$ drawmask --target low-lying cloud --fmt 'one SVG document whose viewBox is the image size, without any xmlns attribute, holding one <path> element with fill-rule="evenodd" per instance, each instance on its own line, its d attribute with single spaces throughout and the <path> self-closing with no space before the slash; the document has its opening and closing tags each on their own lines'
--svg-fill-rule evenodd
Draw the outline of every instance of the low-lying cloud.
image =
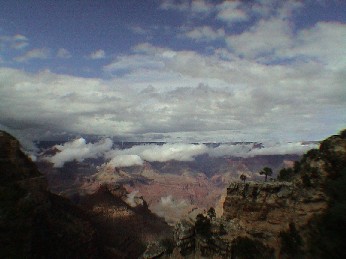
<svg viewBox="0 0 346 259">
<path fill-rule="evenodd" d="M 53 163 L 54 167 L 61 167 L 67 162 L 75 160 L 80 162 L 88 158 L 94 158 L 98 157 L 103 156 L 105 152 L 111 150 L 113 143 L 111 139 L 107 138 L 95 143 L 86 143 L 86 141 L 83 137 L 75 140 L 68 142 L 62 145 L 57 145 L 53 146 L 59 151 L 55 155 L 45 158 L 52 163 Z"/>
<path fill-rule="evenodd" d="M 113 157 L 107 164 L 107 166 L 114 167 L 124 167 L 135 166 L 139 166 L 143 164 L 143 161 L 140 156 L 136 155 L 120 155 Z"/>
<path fill-rule="evenodd" d="M 168 223 L 172 223 L 186 215 L 191 205 L 189 202 L 183 199 L 176 200 L 172 195 L 169 195 L 165 197 L 161 197 L 160 201 L 151 209 L 158 215 L 165 218 Z"/>
<path fill-rule="evenodd" d="M 215 148 L 209 148 L 208 153 L 210 156 L 217 157 L 226 156 L 247 157 L 252 157 L 262 155 L 287 155 L 294 154 L 301 155 L 313 148 L 317 148 L 319 144 L 310 143 L 312 144 L 302 144 L 301 142 L 289 143 L 268 143 L 261 144 L 261 147 L 256 147 L 256 144 L 246 144 L 248 143 L 233 145 L 227 144 L 223 144 Z"/>
<path fill-rule="evenodd" d="M 143 161 L 154 162 L 164 162 L 172 160 L 181 161 L 193 161 L 195 157 L 202 154 L 207 153 L 208 149 L 206 145 L 200 144 L 187 144 L 178 143 L 174 144 L 170 144 L 158 145 L 154 144 L 146 145 L 140 145 L 127 149 L 119 150 L 121 149 L 112 150 L 108 152 L 105 155 L 106 158 L 111 159 L 108 165 L 110 166 L 127 167 L 125 166 L 141 165 Z"/>
<path fill-rule="evenodd" d="M 87 158 L 103 157 L 107 161 L 105 165 L 114 168 L 119 167 L 142 166 L 145 161 L 150 162 L 165 162 L 173 160 L 178 161 L 193 161 L 197 156 L 206 154 L 212 157 L 222 157 L 226 156 L 241 157 L 250 157 L 262 155 L 280 155 L 295 154 L 300 155 L 313 148 L 317 148 L 318 144 L 311 143 L 309 144 L 304 144 L 300 142 L 290 143 L 270 142 L 261 144 L 251 143 L 229 144 L 221 144 L 217 146 L 211 146 L 204 144 L 182 144 L 184 143 L 148 144 L 139 145 L 126 149 L 112 149 L 113 143 L 111 139 L 107 138 L 94 143 L 86 143 L 85 138 L 80 138 L 54 147 L 59 151 L 55 155 L 45 159 L 54 164 L 54 167 L 62 167 L 65 162 L 76 160 L 77 161 L 82 161 Z"/>
</svg>

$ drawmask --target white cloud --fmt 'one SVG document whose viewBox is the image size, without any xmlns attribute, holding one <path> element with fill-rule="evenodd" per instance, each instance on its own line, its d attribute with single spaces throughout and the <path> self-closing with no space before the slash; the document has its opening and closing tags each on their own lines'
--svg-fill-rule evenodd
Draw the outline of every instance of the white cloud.
<svg viewBox="0 0 346 259">
<path fill-rule="evenodd" d="M 247 31 L 238 35 L 232 35 L 227 38 L 227 42 L 228 46 L 234 50 L 234 52 L 246 58 L 252 59 L 260 57 L 260 56 L 275 55 L 280 51 L 292 47 L 293 42 L 291 38 L 292 33 L 288 22 L 277 18 L 274 18 L 269 20 L 261 20 L 254 26 Z"/>
<path fill-rule="evenodd" d="M 161 5 L 160 3 L 160 8 L 164 10 L 172 10 L 185 11 L 189 10 L 189 5 L 188 1 L 184 1 L 170 0 L 162 0 Z"/>
<path fill-rule="evenodd" d="M 59 50 L 58 48 L 57 55 L 55 55 L 59 58 L 66 59 L 71 58 L 72 55 L 71 54 L 68 50 L 64 48 L 60 48 Z"/>
<path fill-rule="evenodd" d="M 90 52 L 89 58 L 92 59 L 96 60 L 97 59 L 102 59 L 106 57 L 106 54 L 104 50 L 100 49 L 95 51 L 91 53 Z"/>
<path fill-rule="evenodd" d="M 159 202 L 152 209 L 156 214 L 162 217 L 165 217 L 165 220 L 169 223 L 176 223 L 177 219 L 181 219 L 182 217 L 187 215 L 189 207 L 190 209 L 191 207 L 191 203 L 183 199 L 176 199 L 171 195 L 167 195 L 169 196 L 161 197 L 161 198 Z"/>
<path fill-rule="evenodd" d="M 318 148 L 318 144 L 302 144 L 301 142 L 289 143 L 280 142 L 274 143 L 267 142 L 262 144 L 259 149 L 255 144 L 239 144 L 235 145 L 231 144 L 223 144 L 215 148 L 209 148 L 208 153 L 210 156 L 217 157 L 227 156 L 244 157 L 252 157 L 260 155 L 289 155 L 294 154 L 301 155 L 313 148 Z"/>
<path fill-rule="evenodd" d="M 139 191 L 132 191 L 132 192 L 127 194 L 126 203 L 130 205 L 131 207 L 135 207 L 139 204 L 135 202 L 137 201 L 136 200 L 138 192 Z"/>
<path fill-rule="evenodd" d="M 194 13 L 200 14 L 212 12 L 214 9 L 214 5 L 203 0 L 195 0 L 197 1 L 192 1 L 191 6 L 191 11 Z"/>
<path fill-rule="evenodd" d="M 276 155 L 295 154 L 301 155 L 303 154 L 309 150 L 314 148 L 318 148 L 319 144 L 303 144 L 299 142 L 295 142 L 297 143 L 281 143 L 265 144 L 264 148 L 258 149 L 252 149 L 246 156 L 268 155 Z"/>
<path fill-rule="evenodd" d="M 250 140 L 259 141 L 270 138 L 289 140 L 316 139 L 325 137 L 344 127 L 346 98 L 346 88 L 344 87 L 346 62 L 341 57 L 345 56 L 345 42 L 346 28 L 345 24 L 334 22 L 320 22 L 310 27 L 293 32 L 289 20 L 280 18 L 287 16 L 292 8 L 285 7 L 285 11 L 276 12 L 265 19 L 261 19 L 250 28 L 236 35 L 225 35 L 229 48 L 219 48 L 203 54 L 190 50 L 176 50 L 145 43 L 135 46 L 129 54 L 118 57 L 102 68 L 111 78 L 106 80 L 59 75 L 47 71 L 31 74 L 16 69 L 0 68 L 0 123 L 10 127 L 30 130 L 79 132 L 85 134 L 98 134 L 113 135 L 134 139 L 139 138 L 147 140 L 160 135 L 163 140 L 186 141 L 205 141 Z M 221 38 L 225 32 L 216 30 L 210 27 L 196 27 L 189 32 L 191 37 L 198 39 L 206 39 Z"/>
<path fill-rule="evenodd" d="M 216 18 L 227 23 L 232 23 L 245 21 L 249 19 L 249 17 L 245 11 L 241 9 L 240 10 L 241 2 L 239 1 L 224 1 L 224 2 L 220 4 L 217 6 L 218 12 L 216 16 Z"/>
<path fill-rule="evenodd" d="M 149 161 L 157 161 L 162 162 L 171 160 L 184 161 L 192 161 L 194 158 L 196 156 L 204 153 L 207 149 L 205 145 L 178 144 L 166 144 L 162 146 L 154 146 L 149 149 L 145 149 L 141 152 L 141 156 L 144 160 Z"/>
<path fill-rule="evenodd" d="M 100 141 L 96 143 L 86 143 L 86 141 L 83 137 L 75 140 L 68 142 L 62 145 L 57 145 L 53 146 L 59 151 L 55 155 L 45 158 L 49 161 L 54 164 L 54 167 L 61 167 L 67 162 L 75 160 L 80 162 L 87 158 L 95 158 L 103 155 L 107 151 L 111 149 L 113 144 L 112 140 L 108 138 Z"/>
<path fill-rule="evenodd" d="M 19 50 L 23 49 L 29 45 L 29 41 L 27 37 L 21 34 L 17 34 L 12 36 L 4 35 L 0 36 L 0 49 L 0 51 L 2 46 L 1 45 L 5 45 L 9 47 L 14 49 Z"/>
<path fill-rule="evenodd" d="M 119 166 L 119 167 L 123 166 L 140 165 L 142 164 L 144 160 L 150 162 L 164 162 L 172 160 L 183 161 L 193 161 L 195 156 L 200 155 L 207 152 L 207 146 L 200 144 L 196 145 L 192 144 L 186 144 L 179 143 L 175 144 L 171 144 L 157 145 L 153 144 L 149 145 L 143 145 L 135 146 L 131 148 L 122 150 L 113 150 L 107 153 L 106 156 L 107 158 L 111 158 L 109 165 Z"/>
<path fill-rule="evenodd" d="M 211 41 L 224 38 L 225 36 L 225 32 L 223 28 L 222 28 L 215 30 L 212 28 L 208 26 L 204 26 L 202 27 L 197 27 L 191 30 L 184 33 L 184 36 L 198 41 Z"/>
<path fill-rule="evenodd" d="M 50 49 L 46 48 L 35 48 L 37 49 L 33 49 L 27 52 L 23 55 L 15 58 L 14 59 L 19 62 L 26 62 L 33 59 L 48 59 L 50 56 Z"/>
<path fill-rule="evenodd" d="M 113 167 L 111 168 L 120 167 L 139 166 L 143 164 L 143 161 L 140 156 L 136 155 L 118 155 L 114 157 L 107 163 L 108 168 L 109 167 Z"/>
<path fill-rule="evenodd" d="M 118 167 L 143 166 L 144 161 L 153 162 L 165 162 L 173 160 L 180 161 L 193 161 L 195 157 L 204 154 L 208 154 L 213 157 L 233 156 L 234 157 L 251 157 L 259 155 L 273 155 L 296 154 L 302 154 L 313 148 L 317 148 L 318 144 L 303 144 L 300 142 L 292 143 L 276 142 L 271 143 L 269 142 L 261 144 L 260 148 L 256 147 L 256 144 L 222 144 L 216 147 L 208 146 L 201 144 L 187 144 L 179 143 L 171 144 L 167 143 L 162 145 L 156 144 L 137 145 L 127 149 L 112 149 L 113 142 L 109 139 L 104 139 L 94 143 L 86 143 L 85 138 L 80 138 L 61 145 L 54 146 L 58 151 L 55 155 L 44 158 L 54 164 L 54 167 L 62 167 L 66 162 L 75 160 L 82 161 L 87 158 L 103 157 L 109 161 L 104 166 L 113 168 Z M 165 204 L 165 200 L 163 200 L 163 205 Z"/>
<path fill-rule="evenodd" d="M 344 47 L 346 44 L 346 25 L 344 24 L 333 22 L 319 22 L 312 27 L 308 29 L 303 30 L 299 32 L 293 48 L 282 52 L 290 57 L 294 57 L 299 56 L 308 57 L 311 59 L 317 59 L 329 68 L 334 69 L 342 69 L 346 67 L 346 60 L 339 57 L 346 56 L 346 48 Z"/>
</svg>

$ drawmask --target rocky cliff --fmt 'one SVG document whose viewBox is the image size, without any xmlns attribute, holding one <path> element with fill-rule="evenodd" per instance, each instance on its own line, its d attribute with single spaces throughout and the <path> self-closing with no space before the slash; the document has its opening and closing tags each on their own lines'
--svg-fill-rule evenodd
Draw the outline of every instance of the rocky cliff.
<svg viewBox="0 0 346 259">
<path fill-rule="evenodd" d="M 295 162 L 294 169 L 290 171 L 290 182 L 273 181 L 269 182 L 234 182 L 229 185 L 223 208 L 223 217 L 216 219 L 207 214 L 198 215 L 195 222 L 182 221 L 175 226 L 175 249 L 171 257 L 162 254 L 161 258 L 295 258 L 346 258 L 344 243 L 346 239 L 346 218 L 345 214 L 346 202 L 346 130 L 321 142 L 320 148 L 308 151 L 299 162 Z"/>
<path fill-rule="evenodd" d="M 0 131 L 0 258 L 136 258 L 144 252 L 146 243 L 158 239 L 170 239 L 172 231 L 165 221 L 153 214 L 149 209 L 145 201 L 140 197 L 131 196 L 121 185 L 113 184 L 105 184 L 98 186 L 97 190 L 92 194 L 73 196 L 73 203 L 69 200 L 48 191 L 47 180 L 37 169 L 34 163 L 21 151 L 19 142 L 9 134 Z"/>
<path fill-rule="evenodd" d="M 328 206 L 328 198 L 325 192 L 319 188 L 302 188 L 294 183 L 281 182 L 259 183 L 249 182 L 251 183 L 232 183 L 227 190 L 227 194 L 224 206 L 224 216 L 235 231 L 230 232 L 228 236 L 231 240 L 235 239 L 239 236 L 246 237 L 253 239 L 275 250 L 276 257 L 279 257 L 281 247 L 281 241 L 280 234 L 284 232 L 289 232 L 293 226 L 300 232 L 307 231 L 310 221 L 315 217 L 324 213 Z"/>
<path fill-rule="evenodd" d="M 0 258 L 7 258 L 98 258 L 101 254 L 97 242 L 96 231 L 90 223 L 84 216 L 84 213 L 66 200 L 47 191 L 47 184 L 46 180 L 39 172 L 34 164 L 20 149 L 20 144 L 15 138 L 4 132 L 0 132 L 0 244 Z"/>
<path fill-rule="evenodd" d="M 346 196 L 345 188 L 339 185 L 346 173 L 346 132 L 344 131 L 337 135 L 333 136 L 323 141 L 318 149 L 308 151 L 299 162 L 295 163 L 291 182 L 273 182 L 257 183 L 253 182 L 243 183 L 232 183 L 227 189 L 227 194 L 224 204 L 224 212 L 223 216 L 231 230 L 228 234 L 228 238 L 232 243 L 239 237 L 245 237 L 274 251 L 272 257 L 277 258 L 325 258 L 326 254 L 319 247 L 327 246 L 326 239 L 316 238 L 324 235 L 325 228 L 334 227 L 334 234 L 330 235 L 331 247 L 328 253 L 332 258 L 345 258 L 342 245 L 337 249 L 339 241 L 345 238 L 345 232 L 341 228 L 337 229 L 336 225 L 346 225 L 345 217 L 334 212 L 335 208 L 340 209 L 344 208 Z M 338 188 L 337 195 L 333 195 L 335 191 L 334 186 Z"/>
</svg>

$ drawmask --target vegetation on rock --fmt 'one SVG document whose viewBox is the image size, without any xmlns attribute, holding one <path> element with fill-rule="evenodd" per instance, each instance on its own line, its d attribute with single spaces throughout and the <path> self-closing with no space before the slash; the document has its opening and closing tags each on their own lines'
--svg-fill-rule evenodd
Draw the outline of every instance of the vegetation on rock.
<svg viewBox="0 0 346 259">
<path fill-rule="evenodd" d="M 259 173 L 260 175 L 264 175 L 265 177 L 265 181 L 267 181 L 267 177 L 272 175 L 273 173 L 272 169 L 268 167 L 264 167 Z"/>
</svg>

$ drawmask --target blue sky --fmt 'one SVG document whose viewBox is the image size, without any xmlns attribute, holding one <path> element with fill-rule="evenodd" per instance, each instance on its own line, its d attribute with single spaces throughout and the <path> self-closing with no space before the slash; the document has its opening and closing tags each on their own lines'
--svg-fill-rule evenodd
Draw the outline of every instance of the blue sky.
<svg viewBox="0 0 346 259">
<path fill-rule="evenodd" d="M 173 0 L 139 1 L 132 0 L 108 1 L 36 1 L 0 1 L 0 127 L 22 136 L 51 138 L 63 134 L 97 134 L 135 140 L 198 141 L 226 141 L 276 139 L 288 141 L 321 139 L 340 130 L 346 125 L 346 1 L 280 1 L 268 0 L 246 1 L 177 1 Z"/>
</svg>

